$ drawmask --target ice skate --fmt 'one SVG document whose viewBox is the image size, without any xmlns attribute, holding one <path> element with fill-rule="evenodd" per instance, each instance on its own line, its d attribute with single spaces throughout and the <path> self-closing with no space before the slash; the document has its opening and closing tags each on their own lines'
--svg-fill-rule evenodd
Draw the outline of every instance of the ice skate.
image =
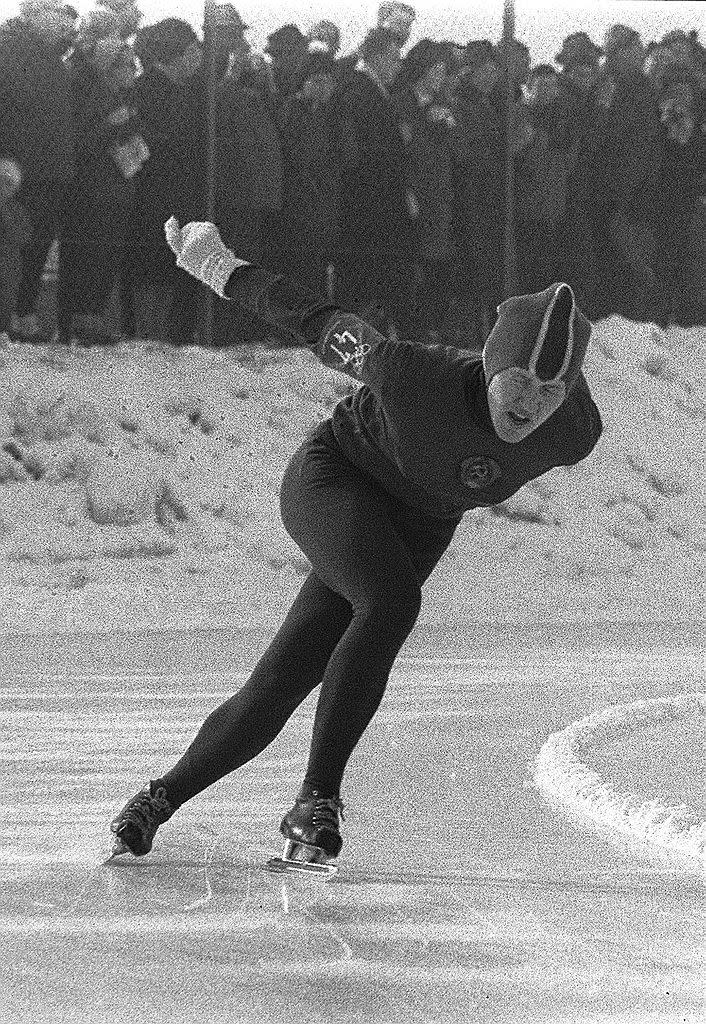
<svg viewBox="0 0 706 1024">
<path fill-rule="evenodd" d="M 110 828 L 115 837 L 112 851 L 108 860 L 125 853 L 129 853 L 136 857 L 141 857 L 150 852 L 157 828 L 171 817 L 177 809 L 168 800 L 166 790 L 159 779 L 149 783 L 130 799 L 111 823 Z"/>
<path fill-rule="evenodd" d="M 339 820 L 344 818 L 342 801 L 337 797 L 323 797 L 315 789 L 298 796 L 293 807 L 282 819 L 280 831 L 286 839 L 282 857 L 269 859 L 266 866 L 269 870 L 282 873 L 300 873 L 330 878 L 338 872 L 336 859 L 342 847 L 342 840 L 339 829 Z"/>
</svg>

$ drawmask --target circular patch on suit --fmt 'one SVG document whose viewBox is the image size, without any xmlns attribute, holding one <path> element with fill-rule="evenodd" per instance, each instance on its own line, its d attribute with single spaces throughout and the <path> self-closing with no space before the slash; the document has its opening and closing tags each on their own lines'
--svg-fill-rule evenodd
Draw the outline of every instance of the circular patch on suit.
<svg viewBox="0 0 706 1024">
<path fill-rule="evenodd" d="M 475 456 L 464 461 L 461 465 L 461 478 L 464 485 L 472 490 L 483 490 L 488 488 L 500 478 L 502 472 L 500 466 L 495 460 L 482 456 Z"/>
</svg>

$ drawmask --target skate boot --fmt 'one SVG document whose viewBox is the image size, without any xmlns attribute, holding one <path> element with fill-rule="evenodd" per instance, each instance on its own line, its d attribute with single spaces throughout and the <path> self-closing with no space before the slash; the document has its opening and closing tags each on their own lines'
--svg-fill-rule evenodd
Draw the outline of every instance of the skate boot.
<svg viewBox="0 0 706 1024">
<path fill-rule="evenodd" d="M 343 845 L 339 829 L 339 819 L 344 820 L 343 804 L 339 797 L 325 797 L 314 789 L 306 789 L 299 794 L 292 809 L 285 815 L 280 824 L 280 831 L 286 839 L 282 858 L 272 858 L 267 865 L 270 870 L 282 872 L 291 871 L 329 877 L 337 873 L 336 859 Z"/>
<path fill-rule="evenodd" d="M 111 858 L 127 852 L 137 857 L 143 856 L 150 852 L 154 836 L 158 827 L 169 819 L 177 809 L 168 801 L 166 789 L 160 780 L 152 781 L 130 799 L 111 823 L 110 828 L 115 837 Z"/>
</svg>

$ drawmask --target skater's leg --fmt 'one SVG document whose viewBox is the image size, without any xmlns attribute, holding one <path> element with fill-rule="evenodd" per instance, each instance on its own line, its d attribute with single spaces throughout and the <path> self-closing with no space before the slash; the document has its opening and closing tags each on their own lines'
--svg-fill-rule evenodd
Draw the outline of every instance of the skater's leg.
<svg viewBox="0 0 706 1024">
<path fill-rule="evenodd" d="M 171 804 L 178 806 L 258 754 L 275 738 L 291 715 L 312 689 L 320 683 L 330 656 L 352 618 L 350 605 L 310 573 L 281 627 L 244 686 L 210 715 L 181 759 L 163 778 Z"/>
<path fill-rule="evenodd" d="M 284 477 L 282 496 L 283 520 L 288 531 L 308 557 L 318 575 L 349 602 L 354 612 L 349 625 L 332 653 L 325 670 L 317 708 L 305 784 L 327 795 L 337 795 L 347 760 L 380 704 L 394 660 L 416 621 L 421 605 L 421 586 L 449 544 L 456 524 L 439 524 L 411 511 L 408 517 L 399 504 L 341 457 L 336 472 L 325 476 L 315 458 L 295 457 Z"/>
</svg>

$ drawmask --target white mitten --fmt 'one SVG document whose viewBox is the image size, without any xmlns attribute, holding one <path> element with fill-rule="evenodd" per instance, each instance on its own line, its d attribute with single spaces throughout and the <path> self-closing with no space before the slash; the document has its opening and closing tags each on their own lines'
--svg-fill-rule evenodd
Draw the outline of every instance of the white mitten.
<svg viewBox="0 0 706 1024">
<path fill-rule="evenodd" d="M 237 258 L 231 250 L 224 245 L 217 227 L 211 222 L 189 222 L 182 229 L 173 215 L 164 225 L 167 243 L 177 258 L 177 266 L 207 285 L 222 298 L 228 298 L 224 293 L 225 286 L 234 270 L 241 266 L 249 266 L 248 261 Z"/>
</svg>

